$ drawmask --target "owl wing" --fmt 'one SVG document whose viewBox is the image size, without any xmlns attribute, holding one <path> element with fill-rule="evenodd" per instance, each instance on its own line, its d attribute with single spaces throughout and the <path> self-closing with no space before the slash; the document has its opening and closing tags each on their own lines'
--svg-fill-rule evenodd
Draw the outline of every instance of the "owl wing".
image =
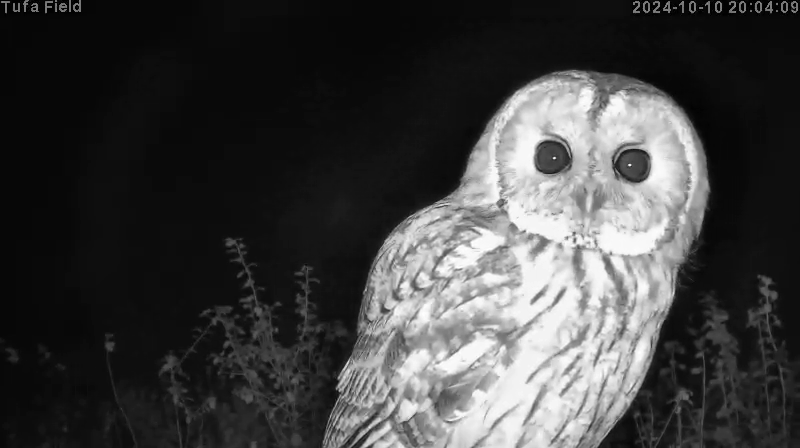
<svg viewBox="0 0 800 448">
<path fill-rule="evenodd" d="M 512 303 L 520 281 L 520 268 L 511 248 L 509 222 L 497 209 L 465 209 L 441 203 L 419 212 L 399 226 L 387 240 L 373 264 L 362 304 L 357 342 L 352 355 L 339 377 L 338 389 L 340 396 L 331 414 L 323 448 L 418 447 L 446 437 L 455 423 L 481 403 L 514 357 L 504 342 L 514 332 Z"/>
</svg>

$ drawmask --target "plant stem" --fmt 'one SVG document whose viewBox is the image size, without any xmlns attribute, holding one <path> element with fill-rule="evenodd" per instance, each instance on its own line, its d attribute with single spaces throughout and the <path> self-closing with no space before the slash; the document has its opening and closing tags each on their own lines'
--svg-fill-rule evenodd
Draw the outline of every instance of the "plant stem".
<svg viewBox="0 0 800 448">
<path fill-rule="evenodd" d="M 134 448 L 138 447 L 138 445 L 134 431 L 131 423 L 124 409 L 121 404 L 115 385 L 113 378 L 113 373 L 110 362 L 110 353 L 107 349 L 105 358 L 106 362 L 107 370 L 109 374 L 110 382 L 115 401 L 123 416 L 125 420 L 133 441 Z"/>
</svg>

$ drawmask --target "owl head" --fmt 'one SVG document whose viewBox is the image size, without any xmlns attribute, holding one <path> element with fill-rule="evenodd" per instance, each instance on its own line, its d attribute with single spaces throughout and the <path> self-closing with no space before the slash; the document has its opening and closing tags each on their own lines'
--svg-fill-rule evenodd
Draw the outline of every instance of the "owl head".
<svg viewBox="0 0 800 448">
<path fill-rule="evenodd" d="M 460 201 L 474 205 L 499 204 L 518 229 L 569 246 L 597 250 L 610 254 L 637 256 L 658 252 L 680 263 L 700 231 L 709 192 L 705 154 L 697 134 L 685 113 L 667 94 L 646 83 L 624 76 L 591 72 L 570 71 L 554 73 L 535 80 L 512 95 L 493 117 L 472 153 L 460 187 L 453 195 Z"/>
</svg>

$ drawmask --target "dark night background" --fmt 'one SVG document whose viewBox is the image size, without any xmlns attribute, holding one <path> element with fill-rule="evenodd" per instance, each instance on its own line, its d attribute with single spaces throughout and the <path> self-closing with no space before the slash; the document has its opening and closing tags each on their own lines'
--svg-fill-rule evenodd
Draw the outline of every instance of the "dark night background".
<svg viewBox="0 0 800 448">
<path fill-rule="evenodd" d="M 556 69 L 579 68 L 622 73 L 644 79 L 672 94 L 694 121 L 707 148 L 713 196 L 695 269 L 677 302 L 666 332 L 679 335 L 700 290 L 714 289 L 725 306 L 739 315 L 755 298 L 756 274 L 770 275 L 776 282 L 790 349 L 798 351 L 800 331 L 791 321 L 800 311 L 791 255 L 797 240 L 797 105 L 800 100 L 794 67 L 799 51 L 789 38 L 798 16 L 780 17 L 594 17 L 519 19 L 410 19 L 391 16 L 373 20 L 281 11 L 243 2 L 202 2 L 192 9 L 160 11 L 158 17 L 117 15 L 114 21 L 89 12 L 5 21 L 4 106 L 10 114 L 3 122 L 7 236 L 14 248 L 15 288 L 0 311 L 0 336 L 19 348 L 43 342 L 69 364 L 98 365 L 103 382 L 103 333 L 114 332 L 118 346 L 114 360 L 117 376 L 139 378 L 156 374 L 157 359 L 170 349 L 186 347 L 201 310 L 213 305 L 234 303 L 238 295 L 234 269 L 224 251 L 223 237 L 245 237 L 268 296 L 291 302 L 295 289 L 291 273 L 304 264 L 312 265 L 321 282 L 316 291 L 323 319 L 341 319 L 352 329 L 369 265 L 386 234 L 408 214 L 448 193 L 458 182 L 469 152 L 485 124 L 507 95 L 534 78 Z"/>
</svg>

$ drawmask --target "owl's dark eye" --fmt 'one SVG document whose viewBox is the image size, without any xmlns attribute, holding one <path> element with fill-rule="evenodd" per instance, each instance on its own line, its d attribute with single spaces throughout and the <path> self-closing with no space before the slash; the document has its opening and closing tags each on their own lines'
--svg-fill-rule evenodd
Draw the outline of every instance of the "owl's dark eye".
<svg viewBox="0 0 800 448">
<path fill-rule="evenodd" d="M 537 170 L 544 174 L 555 174 L 565 170 L 571 165 L 571 155 L 565 145 L 559 142 L 551 140 L 541 142 L 537 147 L 534 158 L 535 166 Z"/>
<path fill-rule="evenodd" d="M 618 154 L 614 163 L 614 169 L 621 177 L 630 182 L 634 183 L 638 183 L 647 179 L 649 175 L 651 166 L 649 154 L 643 150 L 639 149 L 626 149 Z"/>
</svg>

